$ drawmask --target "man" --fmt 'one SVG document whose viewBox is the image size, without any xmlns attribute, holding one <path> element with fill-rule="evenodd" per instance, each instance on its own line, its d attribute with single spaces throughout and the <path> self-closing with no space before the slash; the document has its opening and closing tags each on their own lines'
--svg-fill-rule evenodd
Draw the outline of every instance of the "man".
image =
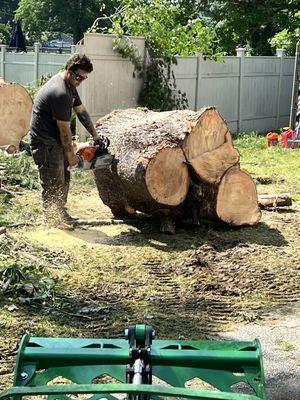
<svg viewBox="0 0 300 400">
<path fill-rule="evenodd" d="M 39 174 L 42 191 L 43 209 L 46 222 L 52 225 L 60 225 L 71 222 L 71 218 L 66 211 L 66 205 L 70 179 L 68 168 L 78 164 L 80 158 L 76 155 L 72 142 L 72 133 L 70 127 L 71 114 L 73 108 L 79 120 L 91 135 L 96 143 L 100 140 L 89 115 L 81 101 L 76 88 L 84 81 L 93 70 L 93 65 L 85 54 L 74 54 L 67 62 L 65 70 L 52 77 L 42 88 L 35 99 L 30 126 L 30 139 L 32 156 L 39 170 Z"/>
</svg>

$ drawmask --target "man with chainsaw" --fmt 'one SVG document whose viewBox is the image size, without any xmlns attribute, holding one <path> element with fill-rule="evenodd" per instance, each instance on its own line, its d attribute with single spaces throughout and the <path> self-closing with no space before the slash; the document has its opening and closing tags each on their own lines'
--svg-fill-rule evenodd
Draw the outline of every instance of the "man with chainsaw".
<svg viewBox="0 0 300 400">
<path fill-rule="evenodd" d="M 96 131 L 90 117 L 77 92 L 77 87 L 87 78 L 93 69 L 93 65 L 87 56 L 83 54 L 73 54 L 66 63 L 65 70 L 52 77 L 40 90 L 34 102 L 30 127 L 30 139 L 32 156 L 38 168 L 42 192 L 43 207 L 45 222 L 55 225 L 73 222 L 65 207 L 69 190 L 70 174 L 68 167 L 76 166 L 80 161 L 80 157 L 76 154 L 72 141 L 72 135 L 70 123 L 73 108 L 79 120 L 94 139 L 94 144 L 98 144 L 101 140 Z"/>
</svg>

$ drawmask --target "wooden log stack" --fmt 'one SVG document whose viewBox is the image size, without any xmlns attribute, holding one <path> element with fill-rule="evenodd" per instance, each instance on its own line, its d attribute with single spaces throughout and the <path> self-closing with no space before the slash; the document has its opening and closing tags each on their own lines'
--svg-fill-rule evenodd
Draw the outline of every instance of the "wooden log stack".
<svg viewBox="0 0 300 400">
<path fill-rule="evenodd" d="M 197 112 L 186 110 L 179 110 L 164 112 L 156 112 L 141 108 L 115 111 L 99 120 L 96 124 L 97 132 L 111 140 L 110 152 L 115 155 L 115 163 L 109 168 L 94 171 L 96 184 L 102 201 L 111 208 L 112 213 L 118 217 L 128 216 L 138 210 L 158 217 L 161 222 L 161 231 L 174 234 L 176 221 L 192 217 L 195 222 L 199 222 L 202 218 L 221 221 L 231 226 L 254 225 L 260 220 L 261 214 L 258 204 L 256 187 L 250 175 L 240 169 L 239 162 L 240 156 L 238 150 L 234 148 L 228 126 L 214 107 L 206 107 Z"/>
</svg>

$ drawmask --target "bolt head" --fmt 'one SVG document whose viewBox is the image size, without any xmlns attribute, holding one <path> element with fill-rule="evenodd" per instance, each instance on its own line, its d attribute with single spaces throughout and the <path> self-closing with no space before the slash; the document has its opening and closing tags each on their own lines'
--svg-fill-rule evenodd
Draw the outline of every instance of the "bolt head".
<svg viewBox="0 0 300 400">
<path fill-rule="evenodd" d="M 21 379 L 24 380 L 28 378 L 28 374 L 25 372 L 21 372 L 20 375 Z"/>
</svg>

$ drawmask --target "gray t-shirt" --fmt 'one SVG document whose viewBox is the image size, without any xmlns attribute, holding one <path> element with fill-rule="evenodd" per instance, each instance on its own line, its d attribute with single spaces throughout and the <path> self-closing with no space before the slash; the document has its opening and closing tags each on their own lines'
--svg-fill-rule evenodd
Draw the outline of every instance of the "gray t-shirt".
<svg viewBox="0 0 300 400">
<path fill-rule="evenodd" d="M 68 85 L 59 73 L 51 78 L 39 91 L 34 103 L 33 108 L 30 126 L 30 136 L 32 144 L 41 142 L 48 145 L 61 143 L 58 126 L 56 120 L 66 121 L 70 121 L 71 118 L 72 108 L 82 104 L 76 88 Z"/>
</svg>

